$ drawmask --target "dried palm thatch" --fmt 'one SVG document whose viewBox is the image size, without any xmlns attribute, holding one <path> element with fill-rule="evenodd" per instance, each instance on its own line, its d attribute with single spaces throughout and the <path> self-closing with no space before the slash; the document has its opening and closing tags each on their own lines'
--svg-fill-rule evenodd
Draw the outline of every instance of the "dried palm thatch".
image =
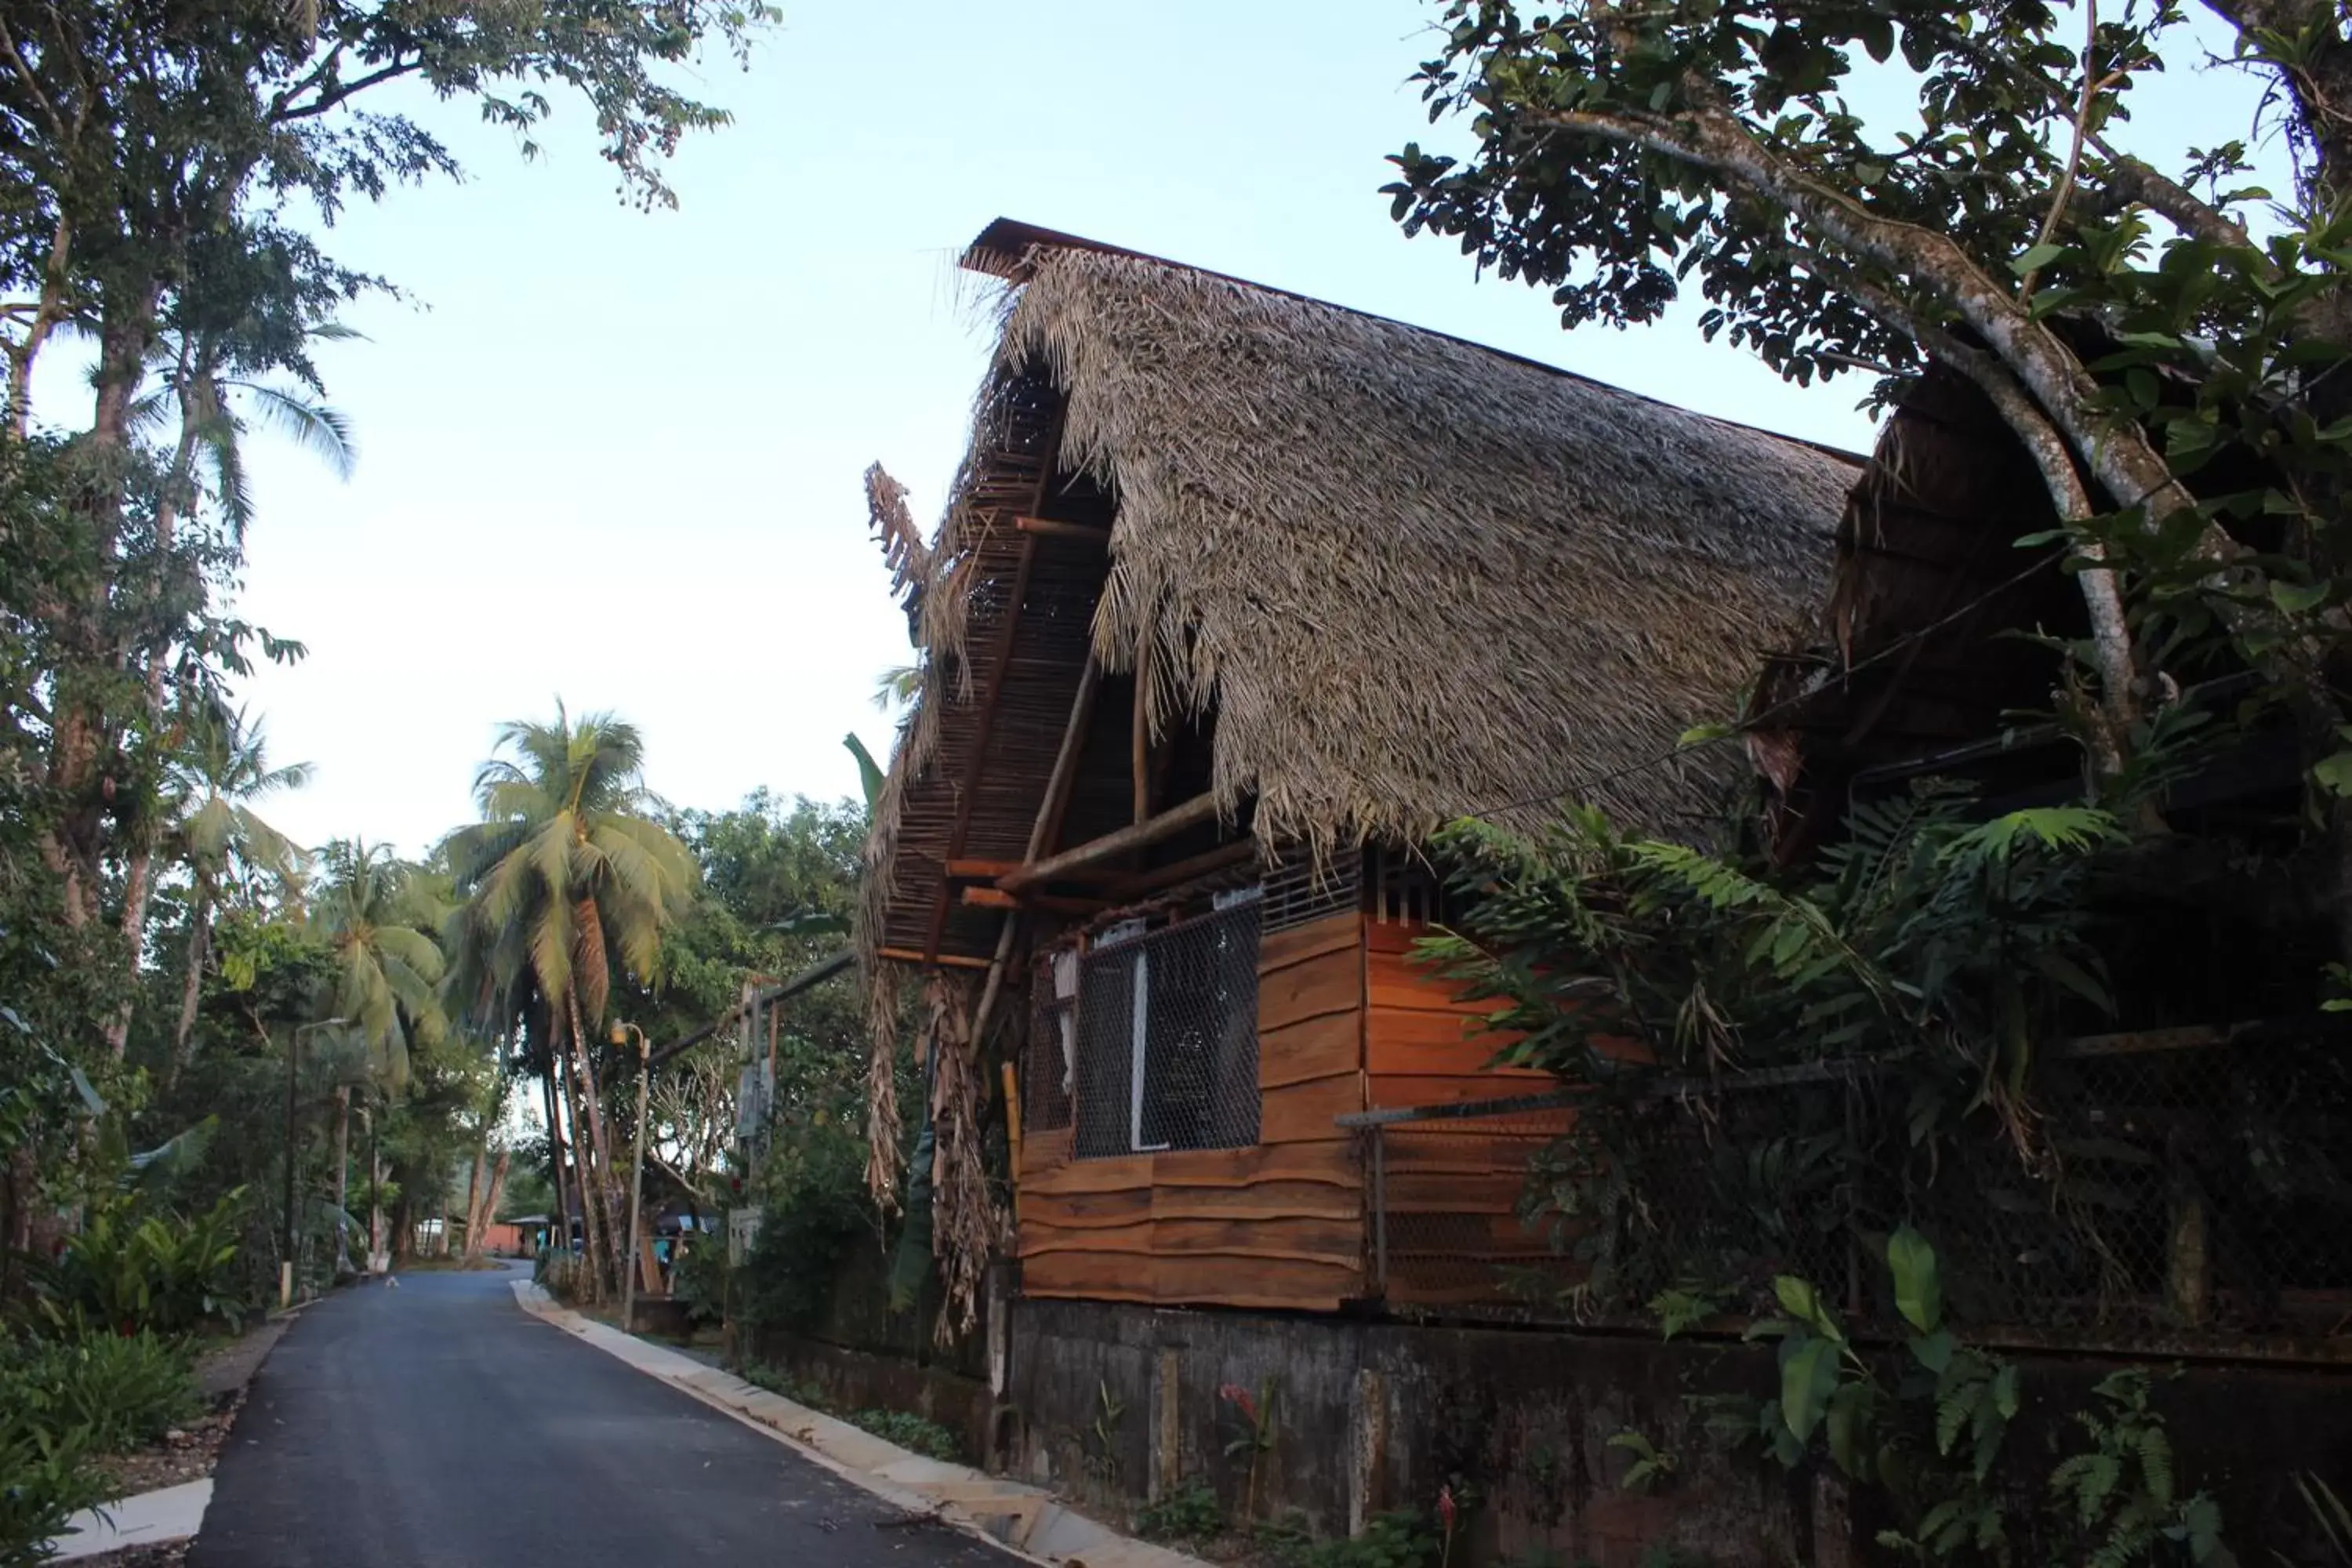
<svg viewBox="0 0 2352 1568">
<path fill-rule="evenodd" d="M 986 1173 L 982 1114 L 987 1096 L 978 1042 L 972 1038 L 971 992 L 966 984 L 943 973 L 934 973 L 926 987 L 924 1009 L 929 1052 L 935 1053 L 929 1109 L 935 1142 L 933 1173 L 933 1246 L 945 1291 L 945 1303 L 934 1329 L 942 1344 L 971 1330 L 977 1319 L 979 1295 L 987 1265 L 1003 1234 L 1003 1219 Z"/>
<path fill-rule="evenodd" d="M 970 778 L 983 631 L 998 625 L 1022 541 L 1011 521 L 1052 471 L 1081 473 L 1117 497 L 1108 582 L 1087 584 L 1091 647 L 1108 670 L 1130 669 L 1150 644 L 1149 709 L 1157 731 L 1182 714 L 1215 710 L 1214 790 L 1227 812 L 1254 798 L 1260 842 L 1412 842 L 1456 815 L 1540 817 L 1563 791 L 1645 827 L 1670 832 L 1708 813 L 1735 759 L 1724 749 L 1657 762 L 1691 723 L 1730 715 L 1757 656 L 1806 618 L 1819 590 L 1854 459 L 1664 405 L 1456 339 L 1180 266 L 998 225 L 970 263 L 1006 277 L 997 348 L 920 606 L 927 683 L 902 731 L 871 844 L 866 947 L 924 945 L 950 808 Z M 992 742 L 961 854 L 1018 859 L 1051 749 Z M 1076 683 L 1084 637 L 1049 612 L 1055 584 L 1031 580 L 1015 681 L 1028 681 L 1044 713 Z M 984 956 L 992 928 L 957 923 L 944 950 Z"/>
</svg>

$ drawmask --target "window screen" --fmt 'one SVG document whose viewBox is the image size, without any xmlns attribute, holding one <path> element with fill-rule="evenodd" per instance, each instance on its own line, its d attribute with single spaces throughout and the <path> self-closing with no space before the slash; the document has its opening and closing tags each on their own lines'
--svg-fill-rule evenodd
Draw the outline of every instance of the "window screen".
<svg viewBox="0 0 2352 1568">
<path fill-rule="evenodd" d="M 1242 1147 L 1258 1141 L 1260 1112 L 1257 1070 L 1257 963 L 1263 905 L 1255 888 L 1220 900 L 1227 905 L 1213 914 L 1154 931 L 1113 928 L 1081 960 L 1075 1034 L 1075 1153 L 1082 1159 L 1138 1152 Z"/>
</svg>

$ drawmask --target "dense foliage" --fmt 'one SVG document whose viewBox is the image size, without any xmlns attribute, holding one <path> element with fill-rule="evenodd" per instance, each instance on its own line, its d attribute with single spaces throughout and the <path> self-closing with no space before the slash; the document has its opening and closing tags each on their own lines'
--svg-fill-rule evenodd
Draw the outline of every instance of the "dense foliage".
<svg viewBox="0 0 2352 1568">
<path fill-rule="evenodd" d="M 1685 287 L 1705 294 L 1704 322 L 1801 383 L 1863 369 L 1883 403 L 1932 360 L 1975 385 L 2040 468 L 2088 616 L 2076 689 L 2062 705 L 2095 769 L 2116 774 L 2149 748 L 2174 691 L 2221 668 L 2252 668 L 2265 678 L 2252 709 L 2282 710 L 2302 734 L 2315 820 L 2342 841 L 2352 756 L 2343 750 L 2347 539 L 2341 501 L 2352 441 L 2339 368 L 2352 344 L 2344 295 L 2347 145 L 2337 108 L 2352 53 L 2343 12 L 2318 0 L 2213 1 L 2231 65 L 2269 85 L 2261 123 L 2215 148 L 2164 145 L 2168 124 L 2130 122 L 2134 89 L 2155 72 L 2199 68 L 2207 49 L 2186 6 L 1852 5 L 1768 0 L 1671 0 L 1664 5 L 1447 0 L 1442 48 L 1421 73 L 1433 118 L 1464 114 L 1475 144 L 1465 159 L 1410 146 L 1398 155 L 1393 210 L 1407 228 L 1453 236 L 1483 265 L 1552 289 L 1567 323 L 1654 321 Z M 2273 195 L 2244 177 L 2263 141 L 2292 150 L 2295 189 Z"/>
</svg>

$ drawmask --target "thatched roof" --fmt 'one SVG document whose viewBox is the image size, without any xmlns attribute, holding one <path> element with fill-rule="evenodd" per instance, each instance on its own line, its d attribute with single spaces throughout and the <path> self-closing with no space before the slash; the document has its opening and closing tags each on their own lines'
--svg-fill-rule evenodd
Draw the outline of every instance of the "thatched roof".
<svg viewBox="0 0 2352 1568">
<path fill-rule="evenodd" d="M 1690 724 L 1728 715 L 1761 650 L 1780 645 L 1817 601 L 1854 459 L 1698 415 L 1462 341 L 1214 274 L 1001 223 L 982 236 L 966 264 L 1005 279 L 998 344 L 918 616 L 929 666 L 877 815 L 866 944 L 922 947 L 947 854 L 1019 859 L 1088 643 L 1108 670 L 1132 669 L 1144 640 L 1154 643 L 1149 703 L 1157 729 L 1214 709 L 1213 787 L 1229 813 L 1254 800 L 1259 842 L 1413 841 L 1452 816 L 1504 810 L 1569 787 L 1633 824 L 1666 828 L 1706 814 L 1717 796 L 1728 750 L 1657 763 Z M 1013 516 L 1073 487 L 1100 495 L 1112 521 L 1108 581 L 1101 551 L 1041 549 Z M 1119 800 L 1081 797 L 1061 843 L 1120 826 Z M 995 924 L 956 917 L 942 950 L 985 952 Z M 1015 580 L 1026 605 L 1011 643 L 999 640 Z M 1005 680 L 987 717 L 995 653 L 1009 647 Z"/>
</svg>

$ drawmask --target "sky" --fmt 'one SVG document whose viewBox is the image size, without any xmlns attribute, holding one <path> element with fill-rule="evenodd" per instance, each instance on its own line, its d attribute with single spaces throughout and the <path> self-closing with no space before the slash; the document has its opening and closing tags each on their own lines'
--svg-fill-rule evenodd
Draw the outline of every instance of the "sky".
<svg viewBox="0 0 2352 1568">
<path fill-rule="evenodd" d="M 915 0 L 891 8 L 791 5 L 746 72 L 716 57 L 700 69 L 700 93 L 734 112 L 734 126 L 688 141 L 668 171 L 680 207 L 646 215 L 619 203 L 576 102 L 562 100 L 534 162 L 461 106 L 407 101 L 470 165 L 467 182 L 407 190 L 346 215 L 328 238 L 339 258 L 397 282 L 404 299 L 364 302 L 345 318 L 362 336 L 320 354 L 332 401 L 355 427 L 360 464 L 347 482 L 288 444 L 257 437 L 251 461 L 259 504 L 239 606 L 247 617 L 310 648 L 298 667 L 261 671 L 241 695 L 267 721 L 274 761 L 313 763 L 313 784 L 270 805 L 271 818 L 303 843 L 357 834 L 415 853 L 473 814 L 468 785 L 503 721 L 609 709 L 645 731 L 650 787 L 677 805 L 725 808 L 756 787 L 829 798 L 857 790 L 845 732 L 885 753 L 891 723 L 870 700 L 879 673 L 911 658 L 866 519 L 860 475 L 877 459 L 911 488 L 918 519 L 934 521 L 962 447 L 987 343 L 952 258 L 994 216 L 1010 216 L 1455 333 L 1712 414 L 1861 451 L 1870 443 L 1860 376 L 1806 392 L 1785 384 L 1747 353 L 1700 341 L 1688 306 L 1658 328 L 1563 333 L 1543 294 L 1475 275 L 1450 242 L 1406 239 L 1387 215 L 1384 154 L 1431 133 L 1409 74 L 1434 48 L 1423 0 L 1042 0 L 989 8 Z M 2204 76 L 2169 83 L 2167 137 L 2210 118 L 2217 140 L 2242 129 L 2243 84 Z"/>
</svg>

